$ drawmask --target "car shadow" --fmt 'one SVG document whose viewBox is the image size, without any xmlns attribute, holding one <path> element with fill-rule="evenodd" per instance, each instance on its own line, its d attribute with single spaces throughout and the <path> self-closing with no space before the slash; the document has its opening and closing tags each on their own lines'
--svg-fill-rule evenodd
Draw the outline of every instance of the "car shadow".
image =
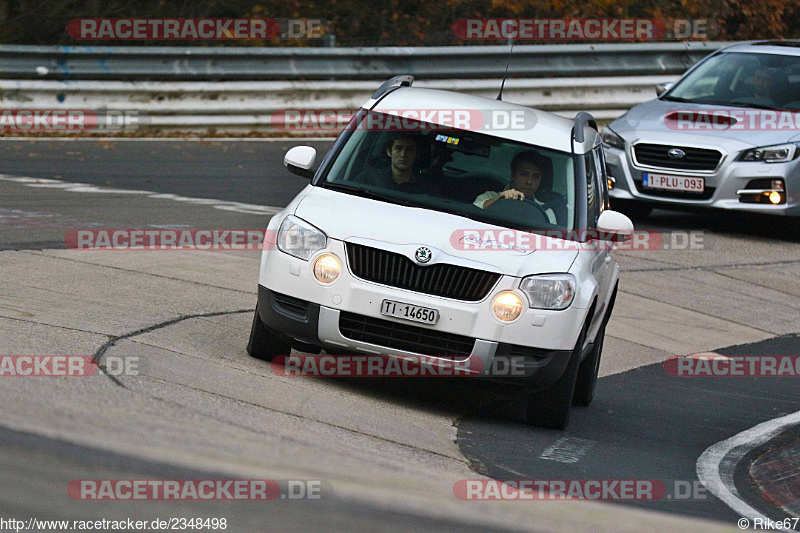
<svg viewBox="0 0 800 533">
<path fill-rule="evenodd" d="M 641 219 L 633 219 L 636 229 L 671 230 L 701 230 L 710 231 L 723 235 L 756 237 L 795 243 L 800 243 L 800 218 L 716 210 L 703 210 L 679 211 L 656 209 L 648 217 Z"/>
<path fill-rule="evenodd" d="M 489 420 L 496 421 L 503 420 L 524 423 L 523 414 L 525 387 L 508 383 L 473 377 L 417 377 L 322 377 L 312 376 L 304 379 L 319 380 L 329 387 L 365 396 L 411 409 L 425 411 L 450 417 L 455 419 L 468 415 L 472 417 L 485 417 Z M 491 409 L 486 409 L 491 404 Z"/>
</svg>

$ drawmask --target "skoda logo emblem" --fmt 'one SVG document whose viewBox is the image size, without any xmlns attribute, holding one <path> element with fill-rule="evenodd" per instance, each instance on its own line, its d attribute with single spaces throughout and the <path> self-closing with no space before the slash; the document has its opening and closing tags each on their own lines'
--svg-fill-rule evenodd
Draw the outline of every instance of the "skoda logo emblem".
<svg viewBox="0 0 800 533">
<path fill-rule="evenodd" d="M 416 261 L 423 264 L 429 262 L 432 256 L 432 253 L 430 249 L 426 247 L 419 247 L 415 253 L 415 257 Z"/>
<path fill-rule="evenodd" d="M 672 159 L 683 159 L 686 155 L 686 153 L 682 150 L 677 148 L 673 148 L 669 150 L 668 149 L 667 155 Z"/>
</svg>

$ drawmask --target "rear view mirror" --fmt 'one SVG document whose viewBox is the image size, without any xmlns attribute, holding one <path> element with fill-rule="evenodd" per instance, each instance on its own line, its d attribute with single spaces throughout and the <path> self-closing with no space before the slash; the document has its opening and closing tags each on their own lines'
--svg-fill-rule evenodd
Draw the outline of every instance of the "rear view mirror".
<svg viewBox="0 0 800 533">
<path fill-rule="evenodd" d="M 313 178 L 315 171 L 313 168 L 316 158 L 316 151 L 313 147 L 305 146 L 297 146 L 288 150 L 284 158 L 284 164 L 290 172 L 309 179 Z"/>
<path fill-rule="evenodd" d="M 609 210 L 605 210 L 600 215 L 597 222 L 597 227 L 600 239 L 618 242 L 623 242 L 631 239 L 634 231 L 634 226 L 629 217 L 619 212 Z"/>
<path fill-rule="evenodd" d="M 670 89 L 671 89 L 674 84 L 674 82 L 664 82 L 666 83 L 657 84 L 655 88 L 656 93 L 657 97 L 659 97 Z"/>
</svg>

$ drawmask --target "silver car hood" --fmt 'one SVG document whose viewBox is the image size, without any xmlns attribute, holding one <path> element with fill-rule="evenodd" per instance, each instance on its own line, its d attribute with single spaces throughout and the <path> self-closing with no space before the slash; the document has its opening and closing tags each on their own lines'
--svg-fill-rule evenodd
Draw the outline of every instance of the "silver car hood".
<svg viewBox="0 0 800 533">
<path fill-rule="evenodd" d="M 629 143 L 641 140 L 674 144 L 679 143 L 709 145 L 715 144 L 724 146 L 729 152 L 759 146 L 766 146 L 800 140 L 800 132 L 796 130 L 751 131 L 740 129 L 716 129 L 704 128 L 688 130 L 678 130 L 668 127 L 664 117 L 671 112 L 677 110 L 706 111 L 716 110 L 737 111 L 741 112 L 745 108 L 726 106 L 693 104 L 663 100 L 654 100 L 636 106 L 610 124 L 610 128 Z"/>
</svg>

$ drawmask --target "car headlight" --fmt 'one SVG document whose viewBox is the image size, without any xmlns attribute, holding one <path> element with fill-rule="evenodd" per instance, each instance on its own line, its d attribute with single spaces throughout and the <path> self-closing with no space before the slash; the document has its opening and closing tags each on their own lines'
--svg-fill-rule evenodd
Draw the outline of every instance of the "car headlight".
<svg viewBox="0 0 800 533">
<path fill-rule="evenodd" d="M 314 253 L 326 247 L 326 235 L 320 230 L 308 223 L 294 216 L 290 215 L 284 220 L 279 229 L 277 237 L 277 245 L 278 249 L 288 254 L 307 261 Z"/>
<path fill-rule="evenodd" d="M 797 143 L 788 143 L 784 144 L 755 148 L 744 151 L 739 158 L 740 161 L 759 161 L 769 163 L 787 162 L 796 158 L 800 153 Z"/>
<path fill-rule="evenodd" d="M 575 294 L 575 289 L 576 283 L 573 275 L 564 273 L 566 274 L 550 274 L 531 276 L 524 278 L 520 284 L 520 288 L 527 296 L 531 308 L 558 310 L 566 309 L 573 301 Z"/>
<path fill-rule="evenodd" d="M 314 262 L 313 271 L 315 278 L 320 282 L 326 284 L 334 282 L 338 277 L 341 271 L 341 264 L 337 257 L 332 254 L 327 254 L 327 253 L 318 257 Z"/>
<path fill-rule="evenodd" d="M 516 294 L 512 292 L 503 292 L 496 296 L 493 302 L 492 308 L 495 315 L 498 319 L 504 322 L 510 322 L 516 320 L 521 314 L 523 307 L 523 303 L 520 297 Z"/>
<path fill-rule="evenodd" d="M 607 147 L 615 148 L 617 149 L 624 150 L 625 146 L 625 141 L 608 127 L 606 127 L 602 135 L 602 143 Z"/>
</svg>

